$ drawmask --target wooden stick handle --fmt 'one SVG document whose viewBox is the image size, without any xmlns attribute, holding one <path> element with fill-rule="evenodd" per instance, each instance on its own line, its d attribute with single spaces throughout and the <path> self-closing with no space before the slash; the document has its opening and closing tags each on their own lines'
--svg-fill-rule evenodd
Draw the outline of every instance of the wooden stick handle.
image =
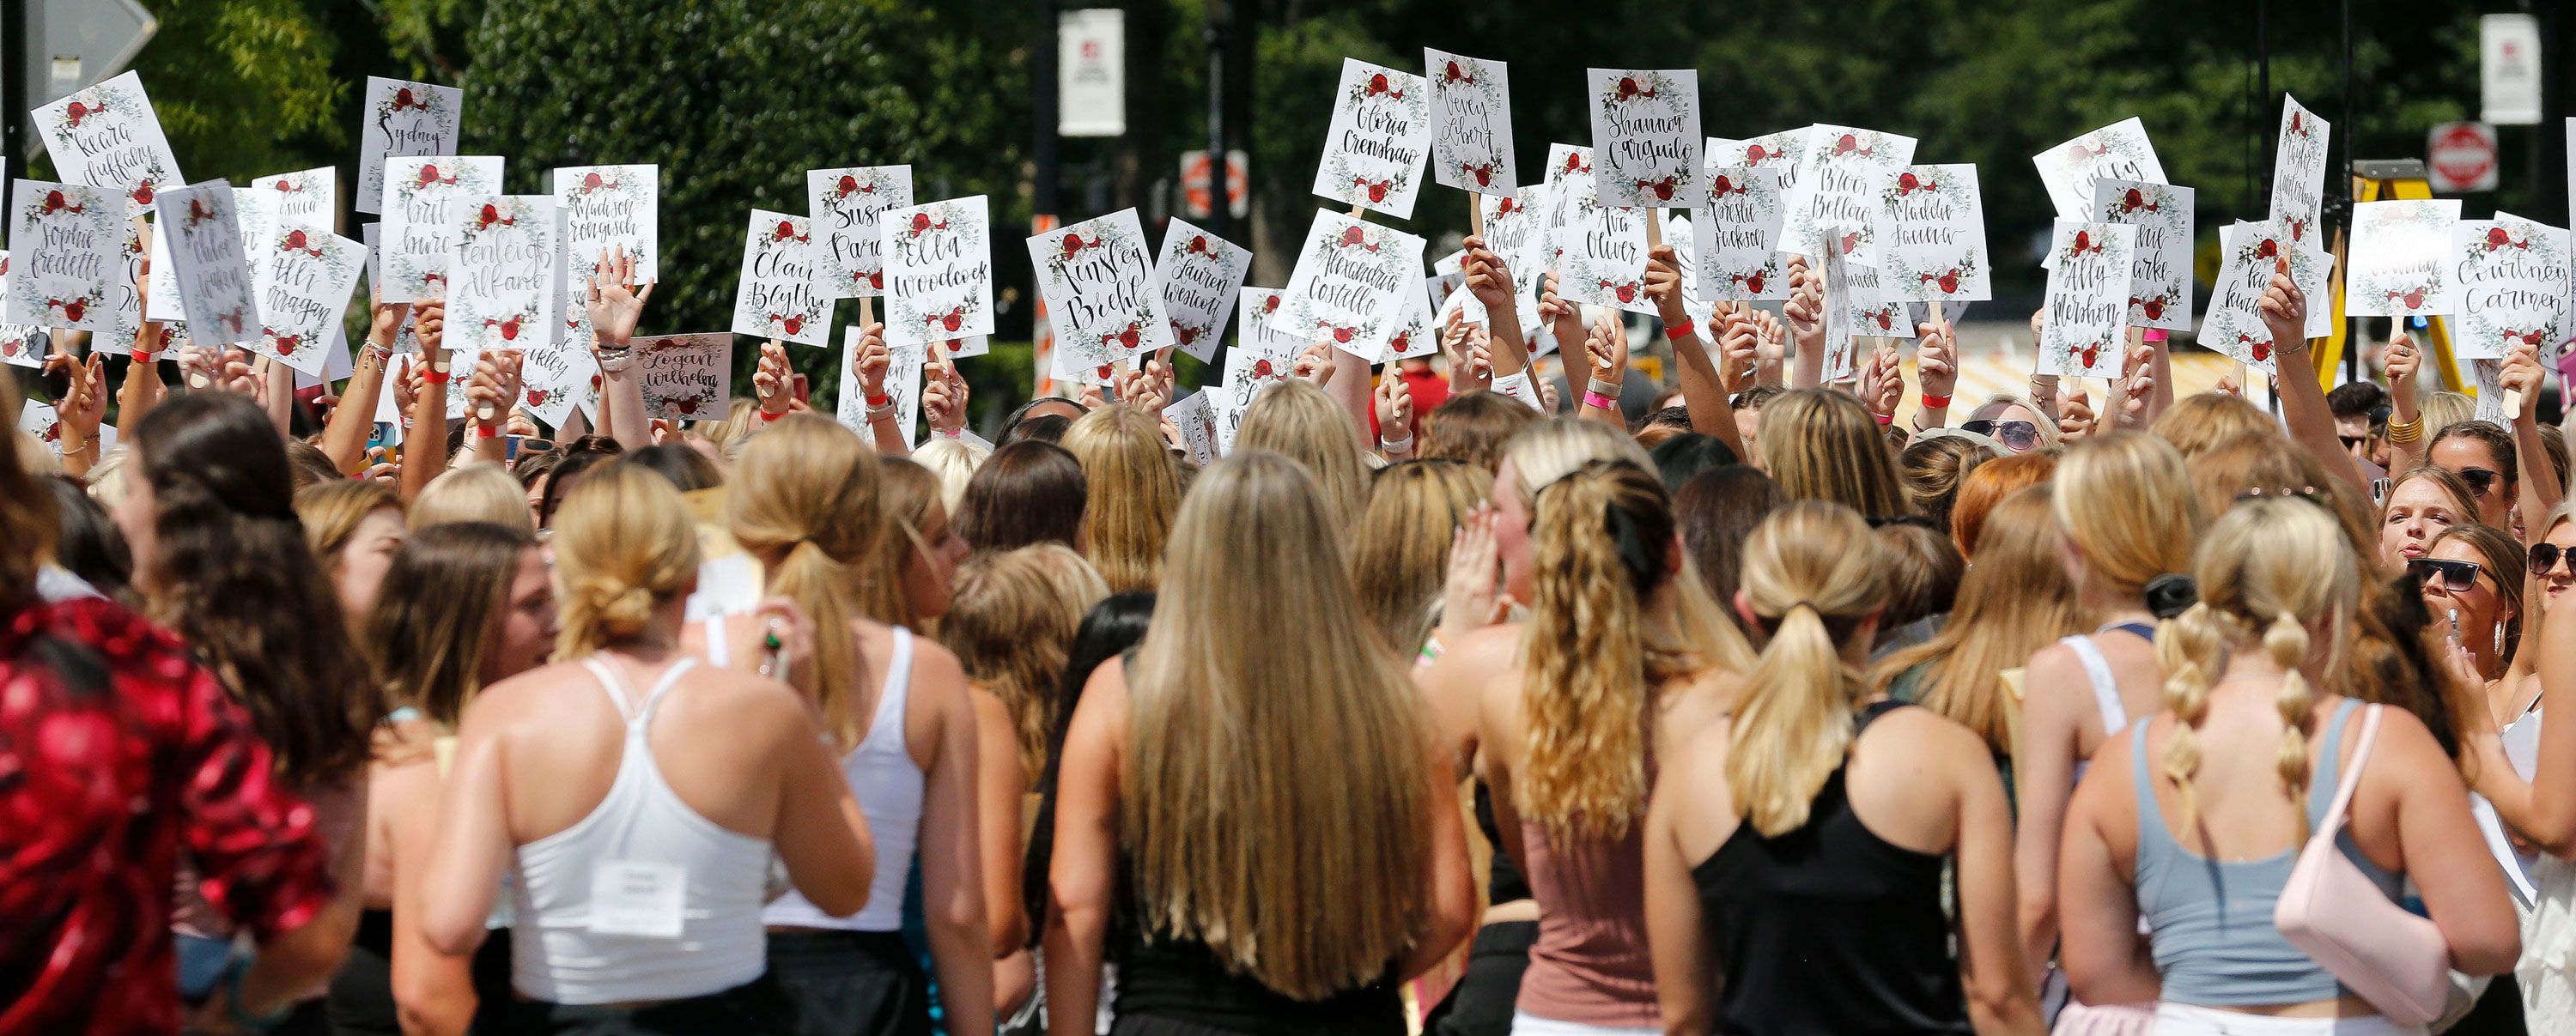
<svg viewBox="0 0 2576 1036">
<path fill-rule="evenodd" d="M 1472 235 L 1481 238 L 1485 236 L 1485 220 L 1483 212 L 1482 195 L 1469 192 L 1468 197 L 1470 204 L 1470 226 Z"/>
<path fill-rule="evenodd" d="M 875 322 L 873 297 L 863 296 L 858 299 L 860 322 L 862 326 Z"/>
</svg>

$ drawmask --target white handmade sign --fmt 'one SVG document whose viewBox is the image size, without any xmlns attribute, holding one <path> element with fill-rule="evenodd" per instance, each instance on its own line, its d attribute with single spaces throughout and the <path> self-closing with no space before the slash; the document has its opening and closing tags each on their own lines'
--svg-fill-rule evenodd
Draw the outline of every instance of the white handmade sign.
<svg viewBox="0 0 2576 1036">
<path fill-rule="evenodd" d="M 452 348 L 544 350 L 557 345 L 562 289 L 561 213 L 551 195 L 492 195 L 468 201 L 458 227 L 446 313 L 446 337 Z"/>
<path fill-rule="evenodd" d="M 1594 69 L 1587 72 L 1596 192 L 1604 203 L 1622 207 L 1689 208 L 1707 201 L 1701 154 L 1704 139 L 1701 133 L 1696 70 Z"/>
<path fill-rule="evenodd" d="M 891 345 L 915 345 L 935 339 L 993 334 L 993 281 L 987 199 L 979 195 L 891 210 L 880 217 L 887 296 L 887 338 Z"/>
<path fill-rule="evenodd" d="M 2195 192 L 2190 188 L 2157 183 L 2102 178 L 2095 180 L 2093 204 L 2088 219 L 2136 226 L 2128 323 L 2135 326 L 2189 331 L 2195 285 L 2193 273 L 2193 239 Z"/>
<path fill-rule="evenodd" d="M 384 277 L 375 283 L 379 303 L 409 302 L 444 297 L 449 281 L 449 263 L 468 200 L 498 192 L 505 164 L 500 157 L 441 156 L 391 157 L 386 162 L 381 239 L 385 253 L 380 266 Z"/>
<path fill-rule="evenodd" d="M 137 73 L 129 71 L 37 109 L 32 116 L 59 175 L 66 181 L 102 188 L 124 198 L 127 213 L 152 209 L 158 191 L 184 182 L 173 153 Z"/>
<path fill-rule="evenodd" d="M 1312 341 L 1327 341 L 1356 355 L 1367 356 L 1383 350 L 1389 338 L 1404 328 L 1408 292 L 1419 293 L 1425 244 L 1423 238 L 1330 211 L 1318 211 L 1283 296 L 1284 329 Z"/>
<path fill-rule="evenodd" d="M 218 180 L 160 192 L 155 231 L 166 236 L 168 248 L 162 260 L 172 267 L 183 312 L 198 345 L 227 345 L 254 337 L 259 319 L 252 272 L 235 206 L 233 186 Z"/>
<path fill-rule="evenodd" d="M 1651 314 L 1656 308 L 1644 293 L 1642 280 L 1646 265 L 1646 210 L 1607 205 L 1598 195 L 1593 151 L 1561 146 L 1564 160 L 1551 162 L 1549 196 L 1556 208 L 1550 236 L 1561 299 Z"/>
<path fill-rule="evenodd" d="M 2451 331 L 2455 357 L 2475 359 L 2500 359 L 2514 346 L 2526 344 L 2541 348 L 2546 358 L 2568 334 L 2564 322 L 2570 287 L 2568 232 L 2521 220 L 2498 220 L 2457 221 L 2452 228 L 2452 275 L 2458 298 L 2458 318 Z"/>
<path fill-rule="evenodd" d="M 1212 359 L 1234 310 L 1236 297 L 1248 274 L 1253 252 L 1178 218 L 1171 219 L 1153 269 L 1170 327 L 1172 344 L 1204 363 Z"/>
<path fill-rule="evenodd" d="M 2129 291 L 2136 227 L 2126 224 L 2060 219 L 2052 229 L 2048 285 L 2038 353 L 2039 373 L 2082 378 L 2113 378 L 2120 372 L 2127 325 Z"/>
<path fill-rule="evenodd" d="M 1290 377 L 1293 363 L 1307 343 L 1307 339 L 1282 326 L 1286 322 L 1280 311 L 1281 290 L 1246 286 L 1239 294 L 1238 341 L 1227 353 L 1221 384 L 1230 389 L 1253 388 Z"/>
<path fill-rule="evenodd" d="M 259 257 L 253 265 L 259 312 L 259 333 L 244 343 L 251 352 L 274 359 L 301 372 L 319 374 L 328 360 L 326 349 L 333 331 L 338 328 L 365 260 L 364 245 L 325 231 L 297 226 L 274 227 L 259 245 Z"/>
<path fill-rule="evenodd" d="M 114 333 L 120 325 L 116 295 L 121 284 L 130 295 L 124 248 L 131 235 L 125 223 L 125 199 L 105 189 L 85 185 L 16 180 L 9 196 L 15 209 L 10 239 L 16 264 L 7 281 L 11 319 L 52 327 Z"/>
<path fill-rule="evenodd" d="M 817 253 L 809 218 L 754 208 L 750 216 L 731 324 L 732 333 L 759 338 L 772 338 L 817 347 L 828 345 L 828 328 L 833 302 L 818 288 L 813 271 Z"/>
<path fill-rule="evenodd" d="M 1128 209 L 1025 239 L 1056 339 L 1056 363 L 1073 368 L 1113 365 L 1172 344 L 1171 327 L 1136 210 Z"/>
<path fill-rule="evenodd" d="M 1421 76 L 1346 58 L 1324 148 L 1313 186 L 1315 194 L 1403 219 L 1410 218 L 1434 137 L 1429 85 Z"/>
<path fill-rule="evenodd" d="M 636 372 L 650 418 L 680 420 L 720 420 L 726 416 L 730 403 L 730 373 L 733 338 L 728 333 L 702 333 L 638 338 L 631 341 L 638 361 Z"/>
<path fill-rule="evenodd" d="M 883 295 L 884 272 L 881 251 L 885 240 L 878 219 L 885 212 L 913 204 L 912 174 L 908 165 L 815 169 L 807 172 L 809 214 L 817 229 L 817 274 L 829 298 L 876 297 Z"/>
<path fill-rule="evenodd" d="M 1991 258 L 1986 244 L 1976 169 L 1973 164 L 1913 165 L 1893 171 L 1879 195 L 1873 234 L 1877 238 L 1885 298 L 1928 303 L 1992 299 Z"/>
<path fill-rule="evenodd" d="M 2457 221 L 2461 204 L 2456 198 L 2357 202 L 2347 275 L 2347 312 L 2351 315 L 2402 316 L 2451 313 L 2456 310 L 2450 287 L 2451 227 Z"/>
<path fill-rule="evenodd" d="M 1839 227 L 1838 241 L 1858 233 L 1861 247 L 1847 256 L 1850 262 L 1875 266 L 1879 262 L 1866 231 L 1875 215 L 1887 171 L 1909 165 L 1917 142 L 1912 138 L 1851 127 L 1820 125 L 1810 127 L 1795 186 L 1789 189 L 1781 250 L 1821 258 L 1828 244 L 1825 227 Z"/>
<path fill-rule="evenodd" d="M 1786 253 L 1777 251 L 1786 216 L 1781 173 L 1788 167 L 1776 159 L 1757 164 L 1711 164 L 1706 171 L 1710 204 L 1692 213 L 1696 293 L 1703 301 L 1787 298 Z M 1733 163 L 1749 149 L 1710 149 L 1711 156 Z"/>
<path fill-rule="evenodd" d="M 1432 172 L 1436 183 L 1477 194 L 1510 197 L 1517 192 L 1507 66 L 1503 62 L 1482 60 L 1425 48 L 1426 77 L 1431 92 L 1432 146 Z"/>
<path fill-rule="evenodd" d="M 255 204 L 266 220 L 328 230 L 333 229 L 337 216 L 336 168 L 326 166 L 318 168 L 257 178 L 244 190 L 261 199 Z M 246 227 L 246 233 L 255 241 L 261 228 Z"/>
<path fill-rule="evenodd" d="M 2162 183 L 2166 178 L 2140 119 L 2133 117 L 2089 132 L 2032 157 L 2061 219 L 2076 220 L 2090 208 L 2094 181 L 2101 178 Z"/>
<path fill-rule="evenodd" d="M 454 155 L 460 140 L 463 91 L 457 88 L 370 76 L 363 104 L 358 177 L 354 197 L 356 210 L 363 213 L 385 212 L 382 203 L 389 174 L 389 158 Z M 498 188 L 497 170 L 490 188 Z"/>
<path fill-rule="evenodd" d="M 2322 243 L 2311 239 L 2317 235 L 2321 217 L 2331 126 L 2286 93 L 2278 137 L 2268 219 L 2281 221 L 2294 240 L 2311 247 Z"/>
<path fill-rule="evenodd" d="M 612 255 L 620 250 L 634 260 L 636 283 L 649 283 L 658 279 L 658 165 L 567 166 L 552 170 L 552 196 L 564 216 L 563 244 L 566 272 L 570 277 L 586 277 L 604 254 Z"/>
</svg>

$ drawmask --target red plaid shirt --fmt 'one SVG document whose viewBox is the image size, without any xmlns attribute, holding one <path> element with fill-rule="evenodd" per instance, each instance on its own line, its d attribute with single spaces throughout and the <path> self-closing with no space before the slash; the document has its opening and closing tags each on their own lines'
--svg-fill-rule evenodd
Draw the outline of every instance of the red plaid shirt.
<svg viewBox="0 0 2576 1036">
<path fill-rule="evenodd" d="M 203 875 L 202 890 L 217 909 L 262 940 L 312 920 L 333 894 L 325 850 L 313 827 L 313 809 L 274 778 L 269 750 L 250 729 L 247 716 L 174 636 L 113 603 L 92 599 L 29 607 L 0 624 L 0 934 L 0 1034 L 176 1032 L 181 1023 L 170 927 L 174 870 L 184 851 Z"/>
</svg>

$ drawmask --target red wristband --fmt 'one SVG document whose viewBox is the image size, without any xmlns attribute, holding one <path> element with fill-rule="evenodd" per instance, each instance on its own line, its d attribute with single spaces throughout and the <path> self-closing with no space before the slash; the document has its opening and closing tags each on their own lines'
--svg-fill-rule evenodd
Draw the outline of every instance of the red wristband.
<svg viewBox="0 0 2576 1036">
<path fill-rule="evenodd" d="M 1680 321 L 1666 325 L 1666 335 L 1668 340 L 1675 340 L 1694 334 L 1696 329 L 1695 324 L 1692 320 L 1686 318 Z"/>
<path fill-rule="evenodd" d="M 865 401 L 869 407 L 881 407 L 889 404 L 891 400 L 889 396 L 882 394 L 865 395 Z"/>
<path fill-rule="evenodd" d="M 1926 393 L 1920 396 L 1920 404 L 1925 409 L 1947 409 L 1952 403 L 1953 397 L 1949 395 L 1934 395 Z"/>
<path fill-rule="evenodd" d="M 758 411 L 760 418 L 763 423 L 769 423 L 774 422 L 786 416 L 787 411 L 772 412 L 764 409 Z"/>
<path fill-rule="evenodd" d="M 499 425 L 485 424 L 478 424 L 475 431 L 476 437 L 484 439 L 495 438 L 501 436 L 501 429 Z"/>
<path fill-rule="evenodd" d="M 137 351 L 132 354 L 132 362 L 147 365 L 155 363 L 157 359 L 157 353 L 145 351 Z"/>
<path fill-rule="evenodd" d="M 1880 425 L 1885 426 L 1893 424 L 1894 414 L 1885 414 L 1873 413 L 1872 416 Z"/>
<path fill-rule="evenodd" d="M 424 372 L 425 383 L 433 385 L 446 385 L 450 379 L 450 373 L 433 369 Z"/>
</svg>

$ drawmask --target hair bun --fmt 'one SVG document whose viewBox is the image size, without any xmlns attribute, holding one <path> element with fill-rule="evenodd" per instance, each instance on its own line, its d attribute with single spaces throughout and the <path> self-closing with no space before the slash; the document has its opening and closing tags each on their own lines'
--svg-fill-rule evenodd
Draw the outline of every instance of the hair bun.
<svg viewBox="0 0 2576 1036">
<path fill-rule="evenodd" d="M 651 591 L 639 586 L 630 586 L 600 602 L 600 624 L 602 629 L 612 636 L 621 637 L 631 636 L 641 632 L 649 623 L 654 610 L 654 599 Z"/>
</svg>

